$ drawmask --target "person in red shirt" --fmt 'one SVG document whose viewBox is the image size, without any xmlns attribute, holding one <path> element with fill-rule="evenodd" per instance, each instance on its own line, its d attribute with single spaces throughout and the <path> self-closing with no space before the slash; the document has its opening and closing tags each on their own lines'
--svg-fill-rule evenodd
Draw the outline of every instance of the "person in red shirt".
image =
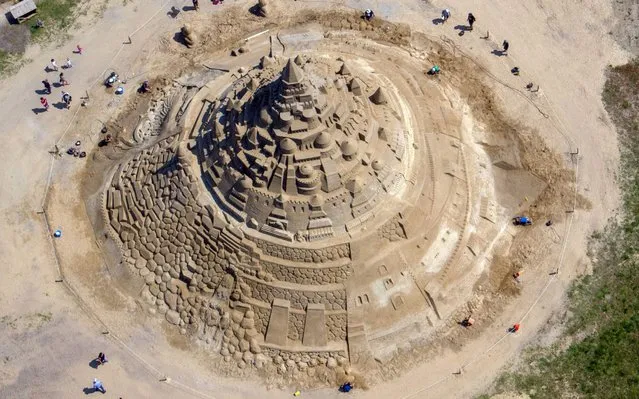
<svg viewBox="0 0 639 399">
<path fill-rule="evenodd" d="M 44 97 L 40 97 L 40 102 L 42 106 L 43 108 L 44 106 L 45 111 L 48 111 L 49 107 L 49 105 L 47 99 Z"/>
</svg>

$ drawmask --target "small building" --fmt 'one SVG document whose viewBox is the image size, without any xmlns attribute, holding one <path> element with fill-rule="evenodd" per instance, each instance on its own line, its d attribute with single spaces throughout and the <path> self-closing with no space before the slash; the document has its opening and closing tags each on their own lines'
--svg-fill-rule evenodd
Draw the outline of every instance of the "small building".
<svg viewBox="0 0 639 399">
<path fill-rule="evenodd" d="M 11 7 L 10 7 L 9 11 L 12 17 L 19 23 L 21 23 L 27 20 L 33 16 L 37 14 L 36 6 L 33 0 L 23 0 Z"/>
</svg>

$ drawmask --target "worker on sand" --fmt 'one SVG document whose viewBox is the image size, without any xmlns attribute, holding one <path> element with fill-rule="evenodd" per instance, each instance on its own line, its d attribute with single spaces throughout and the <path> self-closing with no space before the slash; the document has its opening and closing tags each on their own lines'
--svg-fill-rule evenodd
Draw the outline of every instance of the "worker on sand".
<svg viewBox="0 0 639 399">
<path fill-rule="evenodd" d="M 504 40 L 502 44 L 503 50 L 502 52 L 506 55 L 508 54 L 506 54 L 509 48 L 509 42 L 506 40 Z"/>
<path fill-rule="evenodd" d="M 464 327 L 470 327 L 475 323 L 474 319 L 470 316 L 469 316 L 463 320 L 461 324 Z"/>
<path fill-rule="evenodd" d="M 46 93 L 47 94 L 51 94 L 51 85 L 48 79 L 46 79 L 41 82 L 43 83 Z"/>
<path fill-rule="evenodd" d="M 47 110 L 48 112 L 49 106 L 47 99 L 44 97 L 40 97 L 40 102 L 42 106 L 45 110 L 46 112 Z"/>
<path fill-rule="evenodd" d="M 67 109 L 69 109 L 71 104 L 72 98 L 70 94 L 64 91 L 62 91 L 62 101 L 66 106 Z"/>
<path fill-rule="evenodd" d="M 520 325 L 521 324 L 517 323 L 513 325 L 514 326 L 509 329 L 509 332 L 514 333 L 518 332 L 519 328 L 520 330 Z"/>
<path fill-rule="evenodd" d="M 94 378 L 93 383 L 93 389 L 96 389 L 94 390 L 99 391 L 104 394 L 106 391 L 101 381 L 96 378 Z"/>
<path fill-rule="evenodd" d="M 139 93 L 146 93 L 150 91 L 150 85 L 148 80 L 145 80 L 138 90 Z"/>
<path fill-rule="evenodd" d="M 439 66 L 435 65 L 428 71 L 429 76 L 430 75 L 435 75 L 439 74 L 441 70 Z"/>
<path fill-rule="evenodd" d="M 105 364 L 108 360 L 106 357 L 105 353 L 101 352 L 100 352 L 97 357 L 96 360 L 97 364 L 100 365 Z"/>
<path fill-rule="evenodd" d="M 370 21 L 374 16 L 374 12 L 370 9 L 366 9 L 364 12 L 364 18 L 368 21 Z"/>
<path fill-rule="evenodd" d="M 65 86 L 69 84 L 67 80 L 65 79 L 64 75 L 65 74 L 61 72 L 59 75 L 59 82 L 60 86 Z"/>
<path fill-rule="evenodd" d="M 473 25 L 476 20 L 475 16 L 471 13 L 469 13 L 467 19 L 469 26 L 469 30 L 473 31 Z"/>
<path fill-rule="evenodd" d="M 441 23 L 445 23 L 450 17 L 451 13 L 449 9 L 444 9 L 441 14 L 441 18 L 443 22 Z"/>
<path fill-rule="evenodd" d="M 348 382 L 347 382 L 340 386 L 339 391 L 342 392 L 346 393 L 350 392 L 353 388 L 353 387 L 352 383 Z"/>
</svg>

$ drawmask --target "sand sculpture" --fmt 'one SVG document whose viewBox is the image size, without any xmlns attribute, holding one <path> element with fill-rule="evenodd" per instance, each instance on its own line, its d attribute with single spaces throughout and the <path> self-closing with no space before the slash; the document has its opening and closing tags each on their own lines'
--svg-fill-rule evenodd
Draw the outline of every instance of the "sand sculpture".
<svg viewBox="0 0 639 399">
<path fill-rule="evenodd" d="M 241 105 L 241 99 L 230 99 L 226 107 L 219 108 L 215 118 L 227 122 L 213 124 L 214 132 L 207 136 L 211 143 L 206 155 L 205 172 L 217 201 L 234 218 L 268 235 L 288 241 L 316 241 L 345 234 L 354 229 L 371 216 L 377 206 L 383 202 L 385 193 L 400 177 L 404 136 L 392 132 L 380 139 L 379 131 L 383 128 L 376 119 L 370 102 L 363 98 L 357 78 L 339 79 L 336 84 L 325 82 L 315 87 L 298 64 L 291 59 L 282 71 L 281 78 L 257 88 L 248 102 Z M 387 142 L 398 143 L 395 153 Z M 249 86 L 256 87 L 257 83 L 249 82 Z"/>
<path fill-rule="evenodd" d="M 321 365 L 333 368 L 350 363 L 362 369 L 376 367 L 374 359 L 388 359 L 401 344 L 415 337 L 413 325 L 428 330 L 453 308 L 446 300 L 447 279 L 471 267 L 498 232 L 494 225 L 500 209 L 488 188 L 472 191 L 469 184 L 479 176 L 477 163 L 467 156 L 461 145 L 461 113 L 441 99 L 440 89 L 414 72 L 412 65 L 392 65 L 393 77 L 374 74 L 368 69 L 335 55 L 321 58 L 303 54 L 291 58 L 263 57 L 258 65 L 242 74 L 228 74 L 201 88 L 190 100 L 162 113 L 178 119 L 182 127 L 157 136 L 142 134 L 140 140 L 155 140 L 119 163 L 104 190 L 104 217 L 127 262 L 146 283 L 143 295 L 172 324 L 210 344 L 227 361 L 246 366 L 304 369 Z M 517 160 L 504 160 L 504 173 L 517 168 Z M 429 134 L 448 125 L 445 136 Z"/>
</svg>

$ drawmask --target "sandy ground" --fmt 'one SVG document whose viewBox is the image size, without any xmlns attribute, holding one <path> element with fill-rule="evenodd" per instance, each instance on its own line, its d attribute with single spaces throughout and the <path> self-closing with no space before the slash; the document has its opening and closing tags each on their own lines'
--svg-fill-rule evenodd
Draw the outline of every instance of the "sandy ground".
<svg viewBox="0 0 639 399">
<path fill-rule="evenodd" d="M 66 45 L 53 49 L 30 48 L 27 55 L 34 61 L 2 85 L 0 92 L 2 135 L 6 150 L 1 160 L 0 177 L 0 253 L 3 261 L 0 272 L 0 344 L 0 397 L 83 397 L 94 376 L 102 379 L 107 389 L 106 397 L 285 397 L 291 391 L 265 391 L 258 383 L 215 377 L 200 356 L 188 359 L 178 342 L 169 342 L 156 320 L 141 321 L 141 330 L 118 325 L 111 326 L 126 346 L 103 333 L 103 326 L 91 319 L 62 283 L 55 283 L 58 274 L 48 232 L 42 222 L 41 205 L 49 169 L 50 148 L 64 133 L 63 149 L 79 137 L 95 140 L 73 124 L 67 133 L 67 127 L 85 89 L 100 77 L 116 52 L 118 56 L 112 65 L 130 76 L 146 73 L 140 62 L 153 49 L 158 37 L 172 38 L 181 21 L 165 15 L 172 5 L 180 8 L 187 3 L 170 2 L 135 36 L 132 44 L 121 47 L 128 34 L 149 20 L 160 4 L 141 0 L 122 5 L 119 1 L 105 11 L 103 18 L 86 24 Z M 543 277 L 527 282 L 522 293 L 484 334 L 456 350 L 447 350 L 396 380 L 381 385 L 371 392 L 354 392 L 357 397 L 468 397 L 485 389 L 504 366 L 514 359 L 524 346 L 541 338 L 537 334 L 553 315 L 563 314 L 564 291 L 572 279 L 589 269 L 584 247 L 587 231 L 602 226 L 618 202 L 613 180 L 616 166 L 616 136 L 600 101 L 605 66 L 623 62 L 627 57 L 607 33 L 614 21 L 610 3 L 598 0 L 572 4 L 542 0 L 535 3 L 516 4 L 501 0 L 479 5 L 469 0 L 457 0 L 452 3 L 401 0 L 397 1 L 347 1 L 348 7 L 373 8 L 380 17 L 406 22 L 434 37 L 444 37 L 481 63 L 499 80 L 521 89 L 529 80 L 540 85 L 543 95 L 534 99 L 551 118 L 545 118 L 511 89 L 495 82 L 495 90 L 510 116 L 538 129 L 551 146 L 563 154 L 578 148 L 579 189 L 592 203 L 592 211 L 576 211 L 568 238 L 565 262 L 559 275 L 525 319 L 520 334 L 508 336 L 493 347 L 505 329 L 527 312 L 547 280 Z M 83 56 L 74 56 L 75 67 L 67 73 L 75 107 L 68 111 L 55 109 L 36 115 L 31 109 L 39 107 L 36 91 L 45 75 L 42 69 L 52 57 L 62 61 L 79 42 L 85 49 Z M 92 244 L 69 238 L 82 234 L 71 227 L 62 226 L 64 245 L 76 251 L 81 259 Z M 82 161 L 66 158 L 56 164 L 53 182 L 75 175 Z M 475 31 L 458 37 L 455 25 L 463 24 L 468 10 L 478 18 Z M 88 365 L 98 351 L 106 351 L 111 361 L 97 370 Z M 453 17 L 443 26 L 431 22 L 445 6 L 452 10 Z M 287 7 L 330 7 L 332 3 L 280 1 Z M 498 57 L 490 53 L 506 38 L 512 46 L 507 57 Z M 321 398 L 338 396 L 334 390 L 304 392 L 304 396 Z M 79 292 L 85 300 L 81 306 L 95 306 L 96 292 Z M 224 8 L 202 3 L 202 12 L 223 12 Z M 115 306 L 102 315 L 107 319 L 124 308 Z M 518 79 L 508 72 L 514 65 L 524 71 Z M 471 362 L 461 375 L 450 374 L 466 362 Z M 56 185 L 54 194 L 64 197 L 65 184 Z M 559 255 L 548 258 L 548 270 L 559 261 Z M 563 236 L 569 226 L 564 223 L 555 228 Z M 103 110 L 106 117 L 117 106 L 116 102 Z M 49 102 L 55 103 L 60 89 L 56 89 Z M 172 377 L 170 383 L 158 381 L 164 376 Z M 479 39 L 489 29 L 490 40 Z M 491 351 L 480 359 L 476 357 L 492 347 Z M 564 136 L 552 125 L 560 126 Z"/>
</svg>

